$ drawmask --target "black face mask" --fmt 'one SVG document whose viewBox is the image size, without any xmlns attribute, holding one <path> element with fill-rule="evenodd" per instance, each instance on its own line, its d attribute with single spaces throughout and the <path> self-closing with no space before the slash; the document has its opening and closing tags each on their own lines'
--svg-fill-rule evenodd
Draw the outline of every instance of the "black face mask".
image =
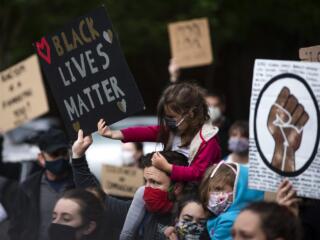
<svg viewBox="0 0 320 240">
<path fill-rule="evenodd" d="M 171 131 L 175 131 L 177 128 L 177 123 L 175 119 L 173 118 L 165 117 L 164 120 L 166 125 Z"/>
<path fill-rule="evenodd" d="M 51 240 L 76 240 L 76 231 L 79 229 L 77 228 L 66 225 L 51 223 L 48 230 L 49 238 Z"/>
<path fill-rule="evenodd" d="M 56 175 L 60 175 L 66 172 L 70 169 L 70 165 L 68 160 L 67 159 L 62 157 L 62 158 L 57 159 L 53 161 L 45 161 L 45 168 L 52 173 Z"/>
<path fill-rule="evenodd" d="M 177 124 L 177 121 L 173 118 L 165 117 L 164 120 L 166 125 L 172 132 L 176 132 L 181 123 L 186 119 L 184 118 L 182 118 Z"/>
</svg>

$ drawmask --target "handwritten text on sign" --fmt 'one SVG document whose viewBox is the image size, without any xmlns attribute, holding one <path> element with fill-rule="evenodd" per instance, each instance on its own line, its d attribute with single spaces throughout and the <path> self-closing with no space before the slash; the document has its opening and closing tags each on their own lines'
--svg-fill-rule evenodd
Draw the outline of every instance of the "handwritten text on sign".
<svg viewBox="0 0 320 240">
<path fill-rule="evenodd" d="M 204 18 L 187 21 L 183 21 L 169 24 L 169 33 L 172 56 L 175 60 L 176 64 L 180 67 L 189 67 L 205 65 L 212 63 L 213 60 L 212 53 L 210 35 L 209 28 L 208 19 Z"/>
<path fill-rule="evenodd" d="M 26 122 L 43 114 L 48 111 L 48 106 L 37 57 L 34 55 L 0 73 L 0 86 L 1 90 L 0 101 L 1 105 L 0 110 L 1 121 L 0 122 L 0 129 L 3 131 L 7 131 L 15 128 Z"/>
<path fill-rule="evenodd" d="M 319 137 L 320 133 L 319 129 L 320 77 L 320 63 L 256 59 L 254 67 L 253 79 L 250 110 L 250 130 L 249 173 L 249 187 L 265 191 L 275 192 L 281 181 L 285 178 L 289 178 L 297 192 L 298 196 L 320 199 L 320 158 Z"/>
<path fill-rule="evenodd" d="M 320 46 L 311 46 L 313 47 L 300 48 L 299 51 L 299 58 L 303 61 L 309 61 L 316 62 L 320 62 Z"/>
<path fill-rule="evenodd" d="M 102 184 L 103 190 L 109 194 L 116 196 L 127 197 L 132 197 L 136 191 L 140 186 L 144 185 L 143 172 L 142 170 L 134 167 L 119 167 L 108 165 L 104 165 L 102 169 Z"/>
</svg>

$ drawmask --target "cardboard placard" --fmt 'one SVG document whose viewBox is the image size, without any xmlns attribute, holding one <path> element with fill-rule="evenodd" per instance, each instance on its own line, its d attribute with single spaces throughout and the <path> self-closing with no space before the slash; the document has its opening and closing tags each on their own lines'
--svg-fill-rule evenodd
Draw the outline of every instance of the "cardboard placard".
<svg viewBox="0 0 320 240">
<path fill-rule="evenodd" d="M 320 45 L 316 46 L 301 48 L 299 50 L 299 56 L 300 60 L 304 61 L 319 62 L 320 62 Z"/>
<path fill-rule="evenodd" d="M 249 168 L 249 187 L 265 191 L 275 192 L 280 183 L 284 178 L 288 178 L 293 185 L 299 196 L 320 199 L 320 158 L 319 137 L 320 133 L 319 124 L 320 116 L 319 112 L 320 96 L 320 63 L 289 61 L 264 60 L 255 60 L 250 108 L 250 135 Z"/>
<path fill-rule="evenodd" d="M 36 55 L 33 55 L 28 58 L 1 72 L 0 75 L 1 86 L 0 103 L 1 101 L 0 114 L 1 118 L 0 123 L 0 127 L 1 131 L 5 132 L 15 128 L 35 118 L 48 112 L 49 108 L 44 87 L 42 80 L 39 64 Z"/>
<path fill-rule="evenodd" d="M 170 23 L 168 26 L 172 57 L 174 58 L 177 65 L 182 68 L 187 67 L 192 67 L 211 64 L 213 60 L 211 45 L 209 25 L 207 18 L 202 18 L 198 19 L 193 19 L 193 20 Z"/>
<path fill-rule="evenodd" d="M 43 37 L 35 45 L 40 61 L 43 70 L 59 109 L 70 138 L 75 139 L 79 128 L 83 129 L 85 136 L 97 130 L 97 123 L 100 118 L 104 118 L 109 125 L 145 109 L 142 98 L 123 55 L 115 33 L 112 28 L 111 22 L 103 6 L 83 16 L 66 25 L 66 26 L 54 34 Z"/>
<path fill-rule="evenodd" d="M 143 170 L 135 167 L 120 167 L 109 165 L 103 165 L 102 170 L 101 180 L 103 189 L 106 193 L 114 196 L 125 197 L 132 197 L 136 191 L 140 186 L 144 185 Z"/>
</svg>

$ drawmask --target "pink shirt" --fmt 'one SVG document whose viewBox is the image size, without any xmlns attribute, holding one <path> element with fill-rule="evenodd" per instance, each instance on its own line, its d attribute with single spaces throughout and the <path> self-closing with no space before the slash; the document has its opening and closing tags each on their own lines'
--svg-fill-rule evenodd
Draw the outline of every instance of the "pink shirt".
<svg viewBox="0 0 320 240">
<path fill-rule="evenodd" d="M 217 136 L 215 136 L 207 141 L 202 137 L 202 142 L 197 152 L 195 157 L 190 166 L 179 166 L 173 165 L 171 176 L 172 181 L 200 181 L 206 170 L 209 167 L 213 164 L 218 163 L 221 159 L 221 150 L 218 141 Z M 159 126 L 150 126 L 146 127 L 134 127 L 121 130 L 124 137 L 123 142 L 156 142 L 160 128 Z"/>
</svg>

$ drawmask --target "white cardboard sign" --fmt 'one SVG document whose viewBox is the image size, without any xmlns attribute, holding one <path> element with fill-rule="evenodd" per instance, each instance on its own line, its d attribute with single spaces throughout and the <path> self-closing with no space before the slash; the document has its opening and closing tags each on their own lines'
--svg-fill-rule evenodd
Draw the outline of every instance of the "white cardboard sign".
<svg viewBox="0 0 320 240">
<path fill-rule="evenodd" d="M 250 140 L 249 163 L 249 187 L 265 191 L 275 192 L 281 181 L 287 177 L 293 183 L 294 187 L 297 191 L 298 196 L 320 199 L 320 162 L 319 139 L 320 73 L 320 63 L 288 61 L 264 60 L 255 60 L 250 108 Z"/>
</svg>

